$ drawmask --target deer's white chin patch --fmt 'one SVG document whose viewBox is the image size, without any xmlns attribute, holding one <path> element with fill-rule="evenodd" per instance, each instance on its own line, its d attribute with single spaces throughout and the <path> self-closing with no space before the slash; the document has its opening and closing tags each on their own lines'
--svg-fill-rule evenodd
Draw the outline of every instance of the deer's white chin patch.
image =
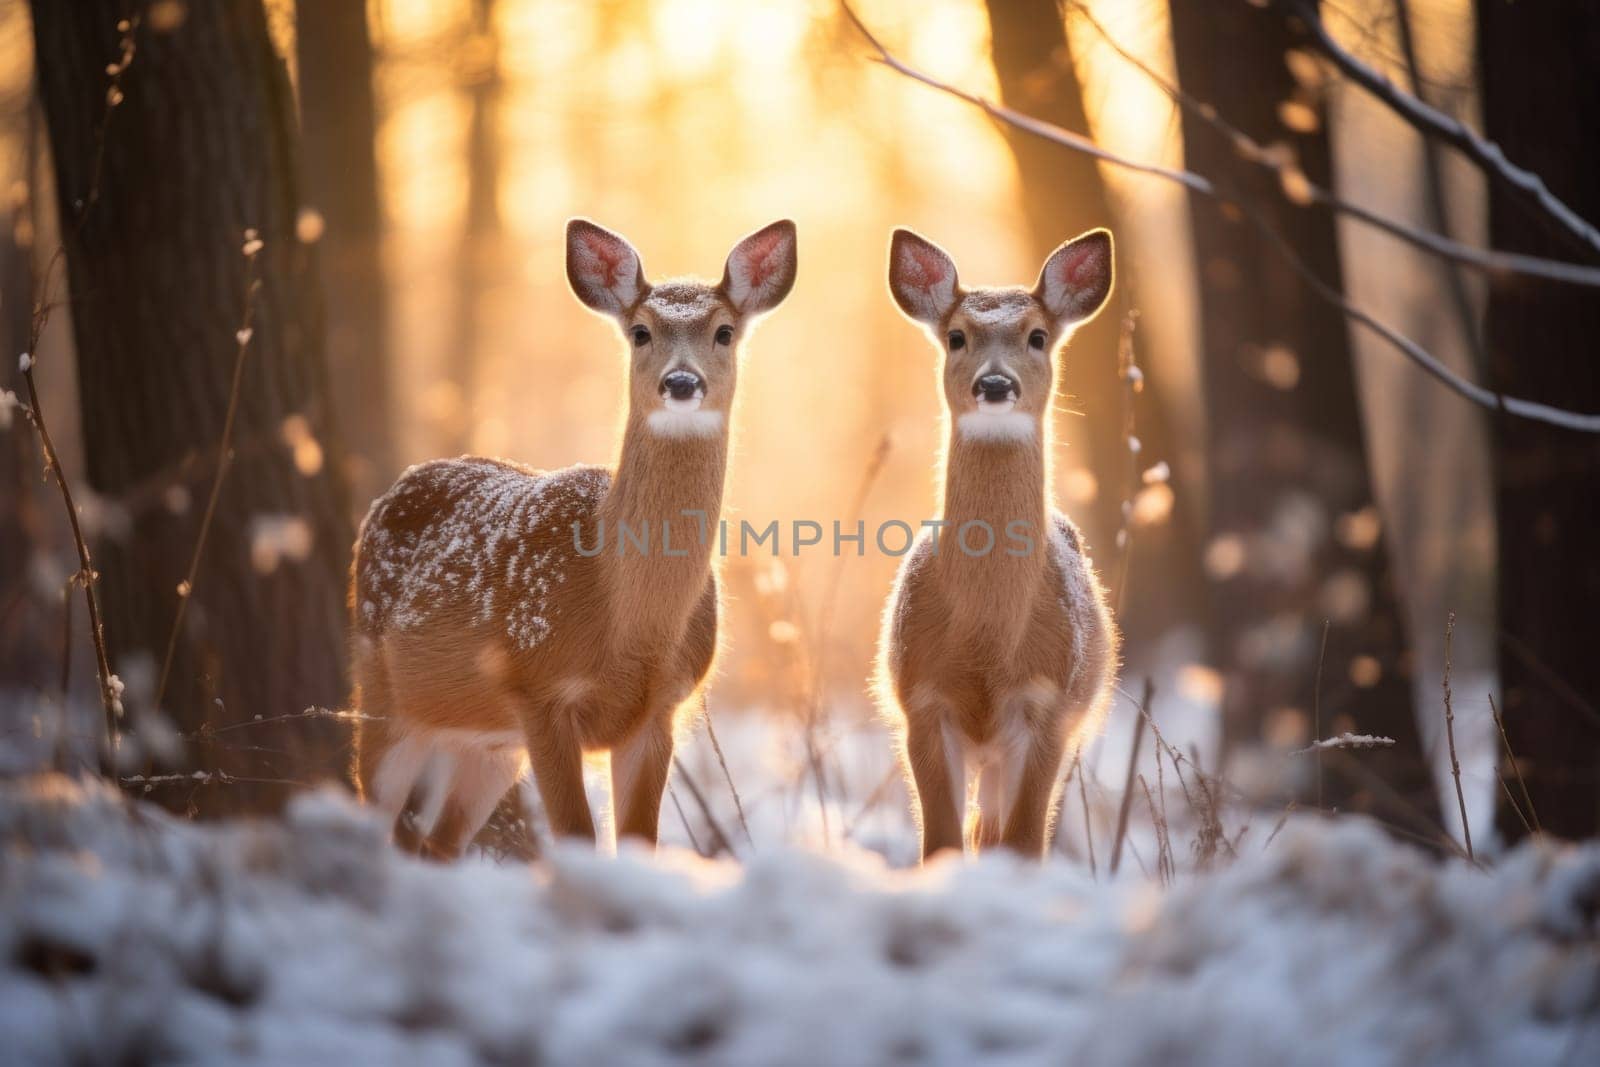
<svg viewBox="0 0 1600 1067">
<path fill-rule="evenodd" d="M 1011 402 L 1004 405 L 981 405 L 979 410 L 961 415 L 957 421 L 957 432 L 964 438 L 971 440 L 1002 441 L 1027 441 L 1035 438 L 1037 431 L 1037 421 L 1031 414 L 1010 410 Z"/>
<path fill-rule="evenodd" d="M 714 409 L 699 410 L 700 400 L 679 401 L 678 404 L 694 406 L 674 408 L 670 399 L 663 408 L 650 412 L 647 418 L 647 426 L 655 434 L 667 437 L 708 437 L 718 435 L 724 427 L 724 413 Z"/>
</svg>

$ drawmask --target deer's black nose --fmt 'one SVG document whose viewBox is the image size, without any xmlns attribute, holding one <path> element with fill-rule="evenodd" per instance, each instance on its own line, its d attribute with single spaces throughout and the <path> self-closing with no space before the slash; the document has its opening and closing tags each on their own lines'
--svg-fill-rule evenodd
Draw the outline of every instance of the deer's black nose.
<svg viewBox="0 0 1600 1067">
<path fill-rule="evenodd" d="M 1019 384 L 1012 378 L 1005 374 L 996 373 L 983 376 L 973 383 L 973 396 L 987 402 L 998 403 L 1016 399 L 1020 392 Z"/>
<path fill-rule="evenodd" d="M 669 396 L 675 400 L 690 400 L 704 393 L 704 385 L 699 376 L 689 371 L 677 370 L 665 375 L 661 380 L 660 391 L 663 396 Z"/>
</svg>

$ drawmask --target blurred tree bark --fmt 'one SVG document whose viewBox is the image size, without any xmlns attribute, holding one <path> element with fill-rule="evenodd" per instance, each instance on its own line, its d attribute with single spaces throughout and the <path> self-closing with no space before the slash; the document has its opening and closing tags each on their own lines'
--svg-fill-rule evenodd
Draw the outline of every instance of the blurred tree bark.
<svg viewBox="0 0 1600 1067">
<path fill-rule="evenodd" d="M 1211 625 L 1224 676 L 1224 736 L 1229 747 L 1268 742 L 1280 748 L 1303 743 L 1313 722 L 1323 619 L 1331 621 L 1320 695 L 1320 734 L 1350 731 L 1395 737 L 1393 748 L 1340 754 L 1327 760 L 1324 804 L 1372 812 L 1423 833 L 1436 833 L 1438 801 L 1413 714 L 1405 633 L 1374 502 L 1352 361 L 1342 314 L 1316 298 L 1241 213 L 1240 204 L 1260 214 L 1318 275 L 1338 287 L 1342 272 L 1330 215 L 1291 203 L 1272 174 L 1241 158 L 1231 141 L 1200 119 L 1185 113 L 1183 127 L 1188 166 L 1214 178 L 1235 203 L 1222 207 L 1196 198 L 1192 222 L 1202 290 L 1202 378 L 1209 424 Z M 1278 145 L 1313 181 L 1329 186 L 1330 161 L 1323 103 L 1296 85 L 1285 62 L 1297 33 L 1284 14 L 1239 2 L 1208 4 L 1176 2 L 1170 8 L 1179 81 L 1185 89 L 1262 143 Z M 1281 106 L 1296 120 L 1292 130 L 1279 115 Z M 1300 796 L 1316 795 L 1308 775 Z"/>
<path fill-rule="evenodd" d="M 250 271 L 241 249 L 245 229 L 257 228 L 264 243 L 230 465 L 192 594 L 162 707 L 178 729 L 206 739 L 215 727 L 337 704 L 344 696 L 343 586 L 352 537 L 338 451 L 329 434 L 328 389 L 313 247 L 297 241 L 297 137 L 288 75 L 269 38 L 261 0 L 224 0 L 187 6 L 177 26 L 137 28 L 137 56 L 122 85 L 125 98 L 100 135 L 107 98 L 106 65 L 117 57 L 121 0 L 48 1 L 32 5 L 39 81 L 53 153 L 70 286 L 88 481 L 101 504 L 97 553 L 113 667 L 130 683 L 126 701 L 136 723 L 147 714 L 178 603 L 216 465 Z M 310 719 L 227 734 L 185 750 L 196 766 L 252 779 L 310 780 L 342 772 L 342 729 L 327 719 Z M 242 783 L 186 790 L 166 798 L 208 813 L 270 807 L 286 794 L 278 785 Z M 307 443 L 307 430 L 320 436 L 327 463 Z"/>
<path fill-rule="evenodd" d="M 1600 439 L 1517 419 L 1496 419 L 1494 455 L 1498 528 L 1502 711 L 1509 742 L 1522 767 L 1535 811 L 1545 830 L 1573 839 L 1600 835 L 1600 655 L 1596 654 L 1600 612 Z M 1482 0 L 1477 7 L 1485 134 L 1503 147 L 1508 158 L 1540 175 L 1555 194 L 1590 221 L 1600 220 L 1600 140 L 1600 80 L 1595 77 L 1595 58 L 1600 55 L 1600 8 L 1589 0 L 1551 0 L 1538 4 Z M 1600 377 L 1593 346 L 1600 335 L 1600 301 L 1588 290 L 1513 277 L 1491 278 L 1486 324 L 1492 385 L 1498 390 L 1576 410 L 1600 411 Z M 1574 246 L 1544 219 L 1529 214 L 1498 182 L 1489 182 L 1490 241 L 1497 249 L 1594 262 L 1594 254 Z M 1525 834 L 1521 819 L 1502 799 L 1497 828 L 1511 841 Z"/>
<path fill-rule="evenodd" d="M 20 413 L 11 412 L 9 429 L 0 428 L 0 690 L 10 687 L 39 688 L 49 684 L 60 656 L 59 625 L 48 633 L 44 627 L 58 618 L 60 609 L 41 594 L 35 569 L 52 533 L 40 506 L 41 465 L 29 426 Z M 9 198 L 0 221 L 0 346 L 0 389 L 26 397 L 22 375 L 12 354 L 24 351 L 30 342 L 32 271 L 31 246 L 18 236 L 28 229 L 22 217 L 29 207 L 26 198 Z M 32 163 L 32 131 L 24 120 L 19 138 L 30 142 L 26 157 Z M 18 110 L 30 110 L 26 101 Z"/>
<path fill-rule="evenodd" d="M 467 201 L 457 256 L 457 282 L 455 302 L 455 328 L 450 337 L 455 356 L 452 365 L 460 401 L 447 452 L 460 453 L 471 451 L 475 403 L 485 364 L 484 294 L 497 279 L 500 219 L 498 209 L 499 150 L 496 117 L 501 83 L 498 62 L 499 43 L 495 27 L 495 0 L 472 0 L 470 7 L 471 24 L 465 47 L 460 52 L 460 76 L 468 99 L 468 126 L 466 140 Z"/>
<path fill-rule="evenodd" d="M 346 446 L 346 471 L 358 511 L 395 475 L 386 292 L 381 257 L 382 222 L 376 149 L 376 113 L 366 0 L 297 0 L 296 23 L 301 131 L 308 203 L 319 212 L 324 224 L 319 253 L 327 301 L 327 353 L 333 405 Z"/>
<path fill-rule="evenodd" d="M 1122 320 L 1133 297 L 1124 283 L 1102 315 L 1078 331 L 1067 348 L 1060 382 L 1069 407 L 1087 414 L 1072 427 L 1087 438 L 1089 465 L 1099 488 L 1093 504 L 1073 509 L 1095 546 L 1104 579 L 1116 586 L 1116 534 L 1122 523 L 1121 504 L 1129 492 L 1129 455 L 1123 432 L 1124 386 L 1120 379 L 1117 354 Z M 1062 11 L 1057 0 L 988 0 L 993 60 L 1005 105 L 1069 130 L 1091 134 L 1080 83 L 1068 45 Z M 1117 228 L 1096 161 L 1007 126 L 1002 128 L 1017 164 L 1035 272 L 1059 243 L 1093 227 Z M 1115 589 L 1124 605 L 1119 620 L 1132 648 L 1147 649 L 1166 629 L 1195 619 L 1203 599 L 1203 580 L 1196 559 L 1193 512 L 1185 495 L 1179 492 L 1169 521 L 1138 529 L 1127 594 Z M 1137 408 L 1137 429 L 1141 442 L 1140 469 L 1173 456 L 1174 441 L 1158 378 L 1147 375 Z M 1136 352 L 1143 348 L 1135 334 Z"/>
</svg>

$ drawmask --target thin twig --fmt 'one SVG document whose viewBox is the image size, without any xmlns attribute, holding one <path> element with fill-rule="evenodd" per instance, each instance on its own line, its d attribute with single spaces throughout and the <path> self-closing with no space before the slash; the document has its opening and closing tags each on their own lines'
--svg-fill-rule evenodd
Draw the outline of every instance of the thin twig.
<svg viewBox="0 0 1600 1067">
<path fill-rule="evenodd" d="M 1088 859 L 1092 878 L 1097 880 L 1097 871 L 1090 815 L 1085 781 L 1088 773 L 1084 773 L 1078 776 Z M 1082 751 L 1080 747 L 1074 759 L 1073 770 L 1078 769 L 1081 759 Z"/>
<path fill-rule="evenodd" d="M 1327 644 L 1332 619 L 1325 619 L 1315 676 L 1313 699 L 1313 738 L 1318 738 L 1322 736 L 1321 715 L 1321 692 Z M 1323 749 L 1319 747 L 1316 752 L 1314 773 L 1316 806 L 1319 810 L 1323 807 L 1324 795 L 1324 780 Z"/>
<path fill-rule="evenodd" d="M 1131 807 L 1132 791 L 1145 725 L 1145 715 L 1136 716 L 1134 732 L 1123 793 L 1119 806 L 1118 817 L 1109 870 L 1110 876 L 1114 878 L 1118 870 Z M 1144 682 L 1142 706 L 1147 707 L 1153 696 L 1153 683 L 1147 675 Z"/>
<path fill-rule="evenodd" d="M 1221 804 L 1210 783 L 1210 778 L 1199 764 L 1198 748 L 1191 743 L 1190 763 L 1195 772 L 1197 785 L 1206 806 L 1198 812 L 1202 818 L 1202 826 L 1199 838 L 1201 866 L 1208 865 L 1219 843 L 1228 853 L 1230 858 L 1238 858 L 1232 843 L 1228 839 L 1221 821 Z"/>
<path fill-rule="evenodd" d="M 255 229 L 245 229 L 243 251 L 246 260 L 246 281 L 241 325 L 235 333 L 236 349 L 228 402 L 218 448 L 218 458 L 212 483 L 185 577 L 178 590 L 178 602 L 163 661 L 155 696 L 155 706 L 159 707 L 163 701 L 188 605 L 193 596 L 199 568 L 224 480 L 230 465 L 229 459 L 241 388 L 245 359 L 253 333 L 255 295 L 261 285 L 257 271 L 257 258 L 263 246 Z"/>
<path fill-rule="evenodd" d="M 1496 778 L 1505 795 L 1507 801 L 1530 837 L 1537 833 L 1513 794 L 1503 775 L 1497 772 Z"/>
<path fill-rule="evenodd" d="M 1263 852 L 1268 848 L 1284 826 L 1296 807 L 1296 802 L 1291 800 L 1285 808 L 1263 846 Z"/>
<path fill-rule="evenodd" d="M 1397 87 L 1391 80 L 1347 51 L 1333 38 L 1313 4 L 1303 0 L 1288 0 L 1288 6 L 1304 23 L 1320 52 L 1329 59 L 1345 76 L 1391 109 L 1395 114 L 1420 132 L 1454 147 L 1523 202 L 1557 222 L 1575 245 L 1600 254 L 1600 230 L 1552 193 L 1538 174 L 1513 164 L 1498 145 L 1454 118 Z"/>
<path fill-rule="evenodd" d="M 1454 719 L 1451 683 L 1453 635 L 1455 619 L 1455 614 L 1452 610 L 1447 617 L 1444 653 L 1444 667 L 1442 685 L 1448 747 L 1454 784 L 1468 859 L 1476 863 L 1465 804 L 1453 727 Z"/>
<path fill-rule="evenodd" d="M 1164 851 L 1167 858 L 1167 879 L 1170 884 L 1175 860 L 1171 854 L 1169 830 L 1165 835 L 1162 831 L 1170 826 L 1165 801 L 1164 766 L 1157 752 L 1156 768 L 1158 781 L 1155 792 L 1159 800 L 1159 809 L 1155 802 L 1151 801 L 1151 808 L 1159 839 L 1166 836 L 1168 847 Z M 1150 799 L 1150 792 L 1146 778 L 1141 774 L 1139 778 L 1141 784 L 1145 789 L 1147 800 Z M 1158 852 L 1158 859 L 1162 856 Z"/>
<path fill-rule="evenodd" d="M 823 716 L 823 692 L 828 644 L 846 557 L 842 553 L 837 556 L 816 620 L 815 634 L 819 635 L 814 654 L 810 657 L 809 688 L 805 703 L 805 738 L 809 765 L 813 776 L 824 840 L 831 838 L 822 758 L 816 742 L 818 725 Z M 881 436 L 867 462 L 857 486 L 849 514 L 860 515 L 892 449 L 892 436 L 885 431 Z"/>
<path fill-rule="evenodd" d="M 1156 833 L 1158 846 L 1157 867 L 1158 876 L 1163 885 L 1170 885 L 1172 880 L 1173 864 L 1171 856 L 1170 840 L 1167 831 L 1165 818 L 1157 806 L 1145 777 L 1141 773 L 1137 778 L 1146 797 Z"/>
<path fill-rule="evenodd" d="M 140 20 L 137 15 L 118 20 L 119 58 L 105 68 L 109 77 L 104 108 L 97 129 L 89 184 L 70 232 L 60 241 L 45 266 L 32 307 L 27 351 L 18 359 L 29 397 L 28 419 L 39 437 L 46 469 L 56 483 L 64 505 L 79 562 L 78 578 L 83 587 L 102 703 L 106 720 L 107 744 L 101 767 L 106 777 L 114 777 L 119 739 L 118 721 L 122 713 L 119 684 L 110 667 L 96 585 L 98 578 L 78 516 L 78 509 L 47 427 L 33 372 L 40 340 L 56 302 L 50 297 L 55 271 L 66 255 L 67 244 L 77 242 L 85 227 L 90 213 L 99 200 L 111 116 L 123 100 L 122 80 L 136 52 L 135 35 Z"/>
<path fill-rule="evenodd" d="M 1532 819 L 1534 831 L 1542 832 L 1542 826 L 1534 806 L 1519 763 L 1511 747 L 1501 714 L 1491 693 L 1488 698 L 1493 718 L 1499 732 L 1506 757 L 1512 768 L 1527 808 L 1527 817 Z"/>
<path fill-rule="evenodd" d="M 206 722 L 197 733 L 208 737 L 246 728 L 292 720 L 329 718 L 352 722 L 385 721 L 386 717 L 371 715 L 351 710 L 334 709 L 312 706 L 301 711 L 251 719 L 219 726 L 213 726 Z"/>
<path fill-rule="evenodd" d="M 884 432 L 880 437 L 863 471 L 847 514 L 860 517 L 872 488 L 880 475 L 892 450 L 893 441 L 890 433 Z M 817 618 L 818 624 L 817 633 L 825 636 L 829 631 L 836 607 L 846 555 L 838 552 L 837 561 L 831 570 L 829 581 Z M 825 641 L 819 648 L 814 661 L 813 695 L 820 692 L 821 679 L 824 672 L 826 649 Z"/>
<path fill-rule="evenodd" d="M 725 851 L 731 855 L 738 856 L 729 837 L 722 829 L 697 783 L 679 758 L 674 755 L 673 765 L 699 809 L 709 828 L 715 836 L 715 845 L 720 846 L 719 851 Z"/>
<path fill-rule="evenodd" d="M 669 782 L 667 789 L 668 795 L 678 814 L 681 822 L 693 848 L 703 859 L 712 857 L 703 849 L 694 833 L 675 790 Z"/>
<path fill-rule="evenodd" d="M 735 785 L 722 749 L 718 740 L 710 714 L 707 696 L 702 692 L 702 714 L 707 730 L 707 734 L 733 800 L 738 820 L 748 842 L 753 846 L 754 842 L 747 821 L 739 791 Z"/>
<path fill-rule="evenodd" d="M 40 440 L 45 466 L 57 485 L 67 514 L 80 568 L 74 577 L 84 591 L 92 643 L 95 651 L 97 675 L 106 724 L 107 749 L 102 760 L 102 771 L 108 777 L 114 776 L 119 737 L 118 721 L 122 711 L 116 680 L 111 670 L 104 636 L 102 615 L 95 588 L 98 578 L 79 518 L 78 508 L 62 468 L 43 413 L 33 373 L 31 356 L 24 354 L 21 364 L 24 381 L 28 390 L 30 409 L 28 417 Z"/>
<path fill-rule="evenodd" d="M 846 0 L 840 0 L 845 12 L 878 53 L 878 60 L 899 73 L 979 108 L 996 120 L 1052 142 L 1133 171 L 1157 176 L 1177 183 L 1211 199 L 1234 204 L 1268 240 L 1273 249 L 1300 275 L 1314 294 L 1381 337 L 1419 367 L 1459 395 L 1487 409 L 1583 432 L 1600 433 L 1600 414 L 1578 413 L 1502 394 L 1463 379 L 1424 348 L 1351 303 L 1314 273 L 1256 210 L 1227 198 L 1210 179 L 1189 171 L 1135 161 L 1103 149 L 1085 137 L 1015 111 L 941 81 L 899 60 L 864 25 Z"/>
</svg>

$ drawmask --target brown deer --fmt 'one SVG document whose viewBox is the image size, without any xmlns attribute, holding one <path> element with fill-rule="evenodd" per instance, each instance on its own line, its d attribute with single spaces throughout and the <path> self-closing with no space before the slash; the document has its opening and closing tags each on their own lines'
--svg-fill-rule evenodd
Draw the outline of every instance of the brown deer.
<svg viewBox="0 0 1600 1067">
<path fill-rule="evenodd" d="M 903 562 L 885 613 L 879 651 L 879 700 L 900 713 L 902 754 L 918 804 L 923 856 L 963 847 L 969 769 L 978 775 L 978 816 L 967 835 L 976 849 L 1001 844 L 1037 858 L 1045 849 L 1059 772 L 1067 748 L 1097 727 L 1114 682 L 1119 638 L 1083 541 L 1073 524 L 1051 505 L 1050 432 L 1055 351 L 1074 328 L 1101 310 L 1112 286 L 1112 235 L 1101 228 L 1064 243 L 1049 257 L 1034 288 L 961 288 L 953 260 L 940 248 L 908 230 L 895 230 L 890 249 L 889 286 L 898 307 L 930 331 L 945 351 L 941 379 L 950 417 L 940 523 L 925 527 Z"/>
<path fill-rule="evenodd" d="M 351 587 L 357 737 L 356 774 L 362 796 L 393 818 L 414 802 L 414 820 L 400 828 L 420 852 L 444 859 L 458 855 L 529 762 L 554 833 L 595 839 L 582 773 L 584 754 L 610 750 L 613 814 L 618 833 L 655 841 L 678 713 L 708 678 L 717 645 L 719 594 L 711 559 L 712 533 L 720 515 L 740 343 L 752 321 L 787 297 L 796 276 L 796 232 L 792 221 L 775 222 L 737 243 L 716 286 L 692 280 L 647 283 L 639 257 L 625 238 L 579 218 L 567 225 L 567 274 L 582 303 L 615 319 L 630 347 L 628 412 L 615 471 L 583 465 L 544 474 L 507 461 L 472 456 L 411 467 L 371 508 L 358 535 Z"/>
</svg>

